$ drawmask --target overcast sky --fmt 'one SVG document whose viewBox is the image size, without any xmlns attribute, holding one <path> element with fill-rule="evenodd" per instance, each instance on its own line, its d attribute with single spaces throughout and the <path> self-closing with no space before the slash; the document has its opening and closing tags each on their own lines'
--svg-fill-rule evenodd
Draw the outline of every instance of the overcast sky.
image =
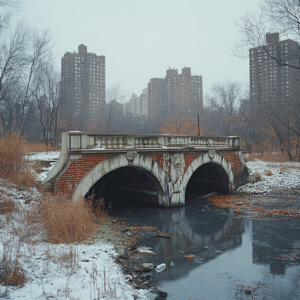
<svg viewBox="0 0 300 300">
<path fill-rule="evenodd" d="M 139 95 L 147 85 L 151 78 L 163 78 L 169 67 L 177 69 L 180 73 L 183 67 L 191 67 L 192 75 L 202 75 L 204 95 L 209 92 L 212 84 L 228 80 L 239 81 L 244 84 L 248 84 L 249 76 L 248 59 L 243 60 L 229 55 L 232 48 L 239 37 L 239 32 L 234 23 L 247 12 L 257 11 L 259 0 L 113 0 L 23 0 L 21 11 L 17 17 L 25 19 L 30 26 L 40 30 L 49 28 L 54 44 L 54 54 L 56 55 L 57 69 L 60 70 L 61 57 L 67 52 L 78 52 L 78 44 L 85 44 L 90 52 L 106 56 L 106 78 L 107 88 L 120 83 L 125 94 L 135 93 Z"/>
</svg>

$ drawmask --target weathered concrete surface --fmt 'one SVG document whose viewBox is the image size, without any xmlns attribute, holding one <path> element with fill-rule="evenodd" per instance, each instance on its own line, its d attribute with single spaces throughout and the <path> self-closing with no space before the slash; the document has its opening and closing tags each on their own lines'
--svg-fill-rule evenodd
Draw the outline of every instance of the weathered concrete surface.
<svg viewBox="0 0 300 300">
<path fill-rule="evenodd" d="M 137 168 L 146 173 L 151 174 L 158 193 L 159 205 L 166 207 L 173 207 L 185 205 L 185 193 L 186 187 L 193 173 L 204 164 L 209 164 L 221 174 L 223 191 L 230 193 L 249 180 L 249 172 L 243 160 L 240 149 L 239 138 L 235 137 L 216 138 L 160 135 L 88 135 L 83 132 L 65 132 L 62 137 L 62 149 L 60 158 L 48 176 L 44 183 L 50 186 L 55 193 L 71 193 L 75 201 L 85 196 L 97 181 L 110 172 L 119 168 L 128 166 Z"/>
</svg>

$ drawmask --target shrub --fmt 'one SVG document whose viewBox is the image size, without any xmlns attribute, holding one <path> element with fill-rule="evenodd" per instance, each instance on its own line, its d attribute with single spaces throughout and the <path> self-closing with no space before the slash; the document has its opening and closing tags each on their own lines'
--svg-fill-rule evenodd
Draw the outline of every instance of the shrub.
<svg viewBox="0 0 300 300">
<path fill-rule="evenodd" d="M 260 181 L 261 179 L 261 175 L 259 173 L 255 173 L 255 179 L 256 181 Z"/>
<path fill-rule="evenodd" d="M 0 214 L 4 214 L 12 212 L 15 208 L 15 203 L 12 199 L 8 198 L 4 198 L 6 199 L 0 199 Z"/>
<path fill-rule="evenodd" d="M 56 243 L 67 243 L 74 242 L 86 239 L 93 231 L 96 225 L 96 216 L 93 212 L 91 205 L 82 199 L 75 202 L 66 196 L 59 195 L 45 194 L 43 199 L 40 204 L 39 210 L 40 212 L 41 220 L 44 224 L 49 235 L 49 241 Z"/>
<path fill-rule="evenodd" d="M 4 260 L 0 264 L 0 283 L 4 285 L 5 286 L 18 286 L 23 287 L 26 279 L 25 276 L 25 271 L 20 267 L 17 258 L 13 264 L 9 263 Z"/>
<path fill-rule="evenodd" d="M 19 185 L 21 184 L 27 187 L 33 186 L 37 183 L 34 178 L 24 157 L 24 153 L 22 149 L 22 146 L 26 141 L 17 134 L 12 134 L 2 137 L 0 140 L 0 178 L 12 183 Z"/>
<path fill-rule="evenodd" d="M 100 223 L 104 220 L 102 219 L 106 219 L 108 218 L 108 214 L 107 211 L 110 207 L 110 205 L 109 204 L 107 208 L 104 207 L 106 206 L 105 203 L 104 199 L 95 199 L 94 201 L 94 195 L 90 197 L 87 200 L 92 210 L 95 215 L 97 222 Z"/>
</svg>

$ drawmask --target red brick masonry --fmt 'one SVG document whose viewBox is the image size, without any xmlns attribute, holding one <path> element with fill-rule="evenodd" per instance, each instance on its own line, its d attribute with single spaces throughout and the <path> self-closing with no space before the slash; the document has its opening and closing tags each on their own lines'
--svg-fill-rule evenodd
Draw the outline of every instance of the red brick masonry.
<svg viewBox="0 0 300 300">
<path fill-rule="evenodd" d="M 241 162 L 240 161 L 239 156 L 233 152 L 220 152 L 219 154 L 226 158 L 231 165 L 234 175 L 238 175 L 242 174 L 244 168 Z M 203 155 L 200 153 L 186 153 L 184 154 L 185 160 L 185 172 L 189 166 L 195 159 L 201 155 Z"/>
<path fill-rule="evenodd" d="M 147 156 L 148 156 L 158 163 L 162 169 L 163 167 L 164 169 L 163 158 L 163 154 L 147 154 Z"/>
<path fill-rule="evenodd" d="M 224 156 L 228 161 L 231 165 L 234 175 L 241 175 L 243 173 L 244 167 L 241 162 L 238 155 L 233 152 L 228 152 L 230 153 L 222 152 L 224 153 L 220 153 L 220 155 Z"/>
<path fill-rule="evenodd" d="M 106 155 L 100 154 L 102 155 L 88 155 L 81 158 L 77 160 L 71 161 L 71 163 L 66 171 L 59 180 L 55 183 L 54 188 L 54 193 L 60 194 L 61 193 L 65 193 L 68 191 L 72 191 L 78 184 L 83 177 L 98 164 L 113 155 Z"/>
<path fill-rule="evenodd" d="M 113 155 L 109 155 L 99 154 L 97 155 L 86 155 L 81 158 L 77 160 L 73 160 L 66 171 L 59 180 L 55 183 L 54 188 L 54 193 L 58 194 L 62 193 L 71 192 L 78 184 L 82 178 L 98 164 Z M 240 161 L 239 156 L 233 152 L 220 152 L 219 154 L 223 156 L 228 160 L 231 165 L 233 172 L 235 176 L 242 175 L 244 167 Z M 194 153 L 184 153 L 185 163 L 185 172 L 194 159 L 203 154 L 198 152 Z M 158 163 L 164 169 L 163 154 L 148 154 L 148 156 Z"/>
</svg>

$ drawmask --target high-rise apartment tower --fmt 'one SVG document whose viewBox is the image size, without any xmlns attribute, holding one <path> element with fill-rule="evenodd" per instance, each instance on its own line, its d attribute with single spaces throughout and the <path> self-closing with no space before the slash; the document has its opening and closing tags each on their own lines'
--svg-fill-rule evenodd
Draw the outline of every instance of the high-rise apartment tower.
<svg viewBox="0 0 300 300">
<path fill-rule="evenodd" d="M 202 117 L 203 107 L 203 87 L 202 76 L 191 76 L 191 68 L 186 67 L 182 69 L 182 74 L 178 74 L 178 69 L 168 69 L 164 79 L 155 78 L 151 79 L 148 85 L 148 116 L 151 118 L 165 118 L 166 116 L 176 112 L 177 110 L 191 113 L 195 115 L 200 114 Z"/>
<path fill-rule="evenodd" d="M 296 99 L 299 90 L 298 85 L 299 87 L 299 71 L 289 66 L 299 66 L 299 47 L 298 43 L 290 39 L 279 41 L 279 33 L 266 33 L 266 45 L 250 49 L 249 51 L 250 73 L 250 99 L 251 105 L 267 105 L 270 107 L 279 108 L 284 106 L 292 99 Z"/>
<path fill-rule="evenodd" d="M 105 109 L 106 105 L 105 98 L 105 56 L 97 56 L 96 54 L 87 52 L 87 46 L 82 44 L 78 46 L 78 53 L 73 53 L 67 52 L 61 60 L 61 89 L 65 112 L 65 117 L 70 119 L 77 129 L 83 129 L 87 123 L 94 124 L 105 118 Z"/>
<path fill-rule="evenodd" d="M 125 114 L 130 114 L 128 113 L 138 116 L 148 116 L 148 92 L 146 87 L 144 90 L 143 88 L 142 94 L 139 96 L 133 93 L 131 96 L 131 97 L 127 103 L 125 105 Z"/>
</svg>

